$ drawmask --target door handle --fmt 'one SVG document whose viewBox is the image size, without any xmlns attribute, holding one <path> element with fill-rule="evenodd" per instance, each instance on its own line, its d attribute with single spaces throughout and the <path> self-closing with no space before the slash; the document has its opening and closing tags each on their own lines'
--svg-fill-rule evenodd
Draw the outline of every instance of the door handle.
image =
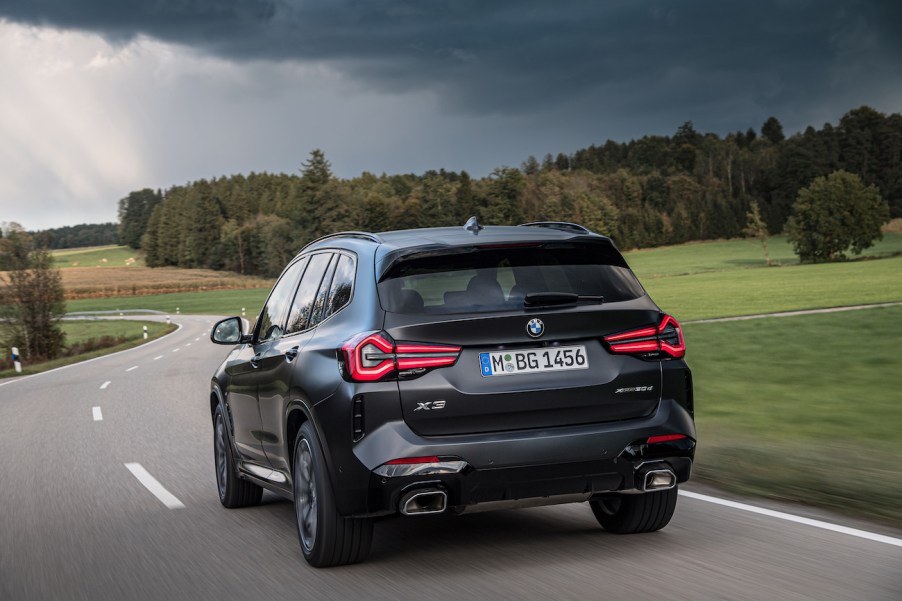
<svg viewBox="0 0 902 601">
<path fill-rule="evenodd" d="M 261 359 L 262 355 L 259 353 L 253 357 L 250 361 L 251 366 L 255 369 L 259 367 L 259 362 Z"/>
<path fill-rule="evenodd" d="M 299 347 L 296 346 L 291 348 L 285 352 L 286 361 L 290 362 L 294 360 L 298 356 L 299 352 Z"/>
</svg>

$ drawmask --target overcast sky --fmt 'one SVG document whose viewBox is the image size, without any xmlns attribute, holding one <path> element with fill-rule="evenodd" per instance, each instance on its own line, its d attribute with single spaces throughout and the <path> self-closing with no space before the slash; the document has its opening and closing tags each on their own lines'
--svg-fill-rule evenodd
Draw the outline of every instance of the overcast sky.
<svg viewBox="0 0 902 601">
<path fill-rule="evenodd" d="M 527 156 L 571 151 L 610 139 L 623 141 L 649 134 L 671 134 L 687 119 L 699 130 L 723 133 L 760 126 L 771 114 L 781 120 L 787 133 L 837 120 L 849 109 L 866 104 L 886 113 L 902 111 L 902 5 L 896 0 L 852 2 L 829 0 L 725 1 L 357 0 L 0 0 L 0 221 L 17 221 L 30 230 L 116 220 L 117 201 L 134 189 L 168 187 L 197 179 L 254 171 L 295 173 L 312 149 L 321 147 L 339 177 L 354 177 L 362 172 L 413 173 L 442 168 L 484 176 L 500 165 L 518 166 Z"/>
</svg>

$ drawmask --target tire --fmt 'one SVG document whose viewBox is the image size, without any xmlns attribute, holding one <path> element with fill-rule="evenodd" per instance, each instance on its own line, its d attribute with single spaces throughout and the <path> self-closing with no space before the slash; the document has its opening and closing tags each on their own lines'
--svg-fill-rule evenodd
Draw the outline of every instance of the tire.
<svg viewBox="0 0 902 601">
<path fill-rule="evenodd" d="M 590 506 L 599 524 L 607 531 L 618 534 L 642 533 L 656 531 L 666 526 L 672 518 L 677 500 L 678 490 L 676 486 L 672 489 L 633 495 L 604 495 L 589 500 Z"/>
<path fill-rule="evenodd" d="M 373 522 L 369 519 L 345 518 L 338 514 L 322 450 L 312 424 L 308 421 L 302 424 L 295 442 L 292 469 L 294 500 L 300 546 L 306 561 L 313 567 L 326 567 L 351 564 L 364 560 L 369 552 L 372 540 Z"/>
<path fill-rule="evenodd" d="M 217 485 L 220 501 L 226 508 L 238 508 L 258 505 L 261 501 L 263 490 L 260 486 L 239 477 L 235 464 L 221 405 L 219 405 L 214 414 L 214 451 Z"/>
</svg>

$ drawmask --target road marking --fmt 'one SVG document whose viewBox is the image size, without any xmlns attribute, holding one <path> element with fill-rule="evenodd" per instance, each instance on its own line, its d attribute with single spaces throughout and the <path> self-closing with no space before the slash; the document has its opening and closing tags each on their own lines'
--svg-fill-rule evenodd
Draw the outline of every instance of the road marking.
<svg viewBox="0 0 902 601">
<path fill-rule="evenodd" d="M 163 358 L 163 355 L 161 355 L 154 357 L 153 361 L 154 360 L 155 361 Z"/>
<path fill-rule="evenodd" d="M 200 340 L 199 336 L 198 338 L 195 339 L 196 342 Z"/>
<path fill-rule="evenodd" d="M 139 482 L 160 500 L 167 508 L 171 509 L 184 508 L 185 506 L 157 480 L 139 463 L 125 463 L 125 467 L 137 478 Z"/>
<path fill-rule="evenodd" d="M 188 342 L 190 343 L 186 343 L 185 347 L 186 345 L 186 347 L 190 347 L 192 343 Z"/>
<path fill-rule="evenodd" d="M 176 348 L 171 351 L 173 352 L 177 352 L 181 349 L 180 348 Z"/>
<path fill-rule="evenodd" d="M 102 421 L 103 419 L 101 411 L 101 408 L 98 406 L 96 406 L 92 408 L 93 416 L 94 421 Z"/>
<path fill-rule="evenodd" d="M 111 383 L 111 381 L 106 381 L 100 386 L 100 390 L 103 390 L 107 388 Z"/>
<path fill-rule="evenodd" d="M 138 369 L 139 366 L 135 365 L 137 366 L 133 366 L 127 369 L 126 372 L 130 372 L 136 369 Z"/>
<path fill-rule="evenodd" d="M 680 490 L 678 494 L 689 498 L 753 513 L 809 526 L 895 546 L 902 547 L 902 539 L 891 537 L 857 529 L 776 511 L 696 493 Z"/>
</svg>

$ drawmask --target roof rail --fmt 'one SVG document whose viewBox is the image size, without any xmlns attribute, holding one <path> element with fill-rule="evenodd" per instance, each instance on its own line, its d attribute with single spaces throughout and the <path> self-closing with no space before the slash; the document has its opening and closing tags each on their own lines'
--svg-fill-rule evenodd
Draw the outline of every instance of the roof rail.
<svg viewBox="0 0 902 601">
<path fill-rule="evenodd" d="M 578 224 L 567 222 L 545 221 L 538 222 L 534 222 L 519 224 L 519 226 L 528 227 L 540 227 L 587 234 L 596 233 L 583 226 Z"/>
<path fill-rule="evenodd" d="M 344 231 L 326 235 L 316 239 L 308 243 L 301 248 L 300 252 L 310 246 L 331 238 L 355 238 L 362 239 L 378 243 L 382 243 L 383 241 L 379 236 L 373 233 L 360 231 Z"/>
</svg>

